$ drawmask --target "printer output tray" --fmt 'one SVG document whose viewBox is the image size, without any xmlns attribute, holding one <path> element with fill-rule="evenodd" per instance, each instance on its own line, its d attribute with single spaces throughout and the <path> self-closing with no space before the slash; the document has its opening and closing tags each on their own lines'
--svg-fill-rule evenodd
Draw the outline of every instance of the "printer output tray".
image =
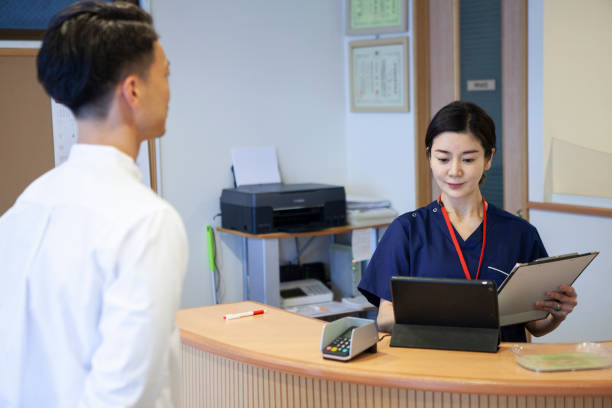
<svg viewBox="0 0 612 408">
<path fill-rule="evenodd" d="M 461 327 L 451 326 L 399 324 L 393 326 L 390 346 L 395 347 L 408 347 L 453 350 L 487 352 L 497 352 L 499 341 L 499 330 L 495 328 Z"/>
</svg>

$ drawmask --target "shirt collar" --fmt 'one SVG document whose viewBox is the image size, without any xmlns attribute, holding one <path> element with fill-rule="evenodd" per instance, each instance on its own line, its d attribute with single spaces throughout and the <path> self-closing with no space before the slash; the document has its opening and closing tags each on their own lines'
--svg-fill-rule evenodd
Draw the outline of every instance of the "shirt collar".
<svg viewBox="0 0 612 408">
<path fill-rule="evenodd" d="M 72 146 L 68 160 L 68 162 L 81 166 L 88 166 L 103 167 L 108 170 L 113 169 L 117 169 L 126 173 L 138 180 L 142 182 L 142 175 L 140 171 L 132 157 L 122 152 L 113 146 L 89 144 L 81 144 L 77 143 Z"/>
</svg>

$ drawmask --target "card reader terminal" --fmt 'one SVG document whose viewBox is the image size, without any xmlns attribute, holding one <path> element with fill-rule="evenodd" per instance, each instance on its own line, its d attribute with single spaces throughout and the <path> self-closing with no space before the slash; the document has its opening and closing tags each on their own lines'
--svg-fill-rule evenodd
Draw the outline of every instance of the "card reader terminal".
<svg viewBox="0 0 612 408">
<path fill-rule="evenodd" d="M 352 326 L 344 332 L 330 343 L 322 352 L 325 354 L 337 356 L 347 357 L 350 349 L 353 330 L 358 326 Z"/>
<path fill-rule="evenodd" d="M 375 324 L 373 320 L 351 317 L 345 317 L 326 324 L 323 328 L 320 346 L 323 358 L 344 361 L 350 360 L 364 351 L 368 350 L 372 352 L 376 352 L 376 345 L 378 341 L 378 336 Z"/>
</svg>

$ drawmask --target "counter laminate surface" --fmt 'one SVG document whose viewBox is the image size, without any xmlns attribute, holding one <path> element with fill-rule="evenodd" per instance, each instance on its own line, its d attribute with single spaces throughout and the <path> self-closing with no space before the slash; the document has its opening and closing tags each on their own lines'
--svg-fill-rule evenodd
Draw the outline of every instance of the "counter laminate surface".
<svg viewBox="0 0 612 408">
<path fill-rule="evenodd" d="M 177 319 L 183 344 L 204 352 L 230 360 L 284 373 L 329 381 L 339 381 L 370 386 L 450 393 L 551 396 L 612 396 L 612 369 L 540 373 L 527 370 L 517 364 L 511 350 L 512 343 L 502 343 L 497 353 L 466 352 L 389 347 L 389 336 L 378 343 L 378 352 L 371 354 L 365 353 L 350 362 L 340 362 L 323 359 L 320 350 L 320 335 L 325 322 L 254 302 L 249 301 L 180 310 Z M 226 321 L 223 316 L 229 313 L 237 313 L 262 308 L 266 309 L 265 314 Z M 612 348 L 612 342 L 605 343 Z"/>
</svg>

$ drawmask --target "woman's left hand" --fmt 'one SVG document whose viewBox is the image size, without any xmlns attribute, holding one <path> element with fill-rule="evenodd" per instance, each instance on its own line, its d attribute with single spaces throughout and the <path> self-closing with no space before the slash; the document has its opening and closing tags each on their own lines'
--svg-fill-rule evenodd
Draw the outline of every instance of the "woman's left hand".
<svg viewBox="0 0 612 408">
<path fill-rule="evenodd" d="M 565 285 L 561 285 L 558 291 L 550 291 L 546 293 L 549 299 L 536 302 L 536 309 L 549 312 L 555 321 L 563 321 L 569 313 L 571 313 L 577 304 L 577 294 L 573 287 Z"/>
</svg>

